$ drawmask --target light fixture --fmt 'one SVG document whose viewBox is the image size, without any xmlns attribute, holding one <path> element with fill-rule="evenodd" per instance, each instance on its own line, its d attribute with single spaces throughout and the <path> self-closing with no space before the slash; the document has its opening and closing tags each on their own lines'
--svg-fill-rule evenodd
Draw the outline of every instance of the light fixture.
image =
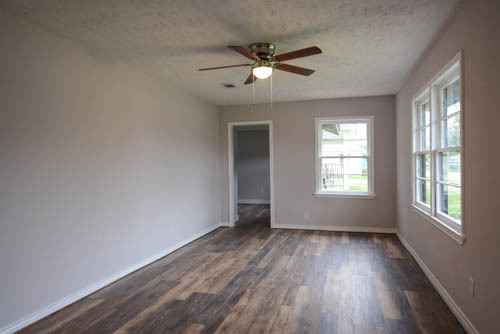
<svg viewBox="0 0 500 334">
<path fill-rule="evenodd" d="M 252 69 L 253 75 L 259 79 L 266 79 L 271 76 L 272 72 L 272 67 L 264 66 L 257 66 Z"/>
</svg>

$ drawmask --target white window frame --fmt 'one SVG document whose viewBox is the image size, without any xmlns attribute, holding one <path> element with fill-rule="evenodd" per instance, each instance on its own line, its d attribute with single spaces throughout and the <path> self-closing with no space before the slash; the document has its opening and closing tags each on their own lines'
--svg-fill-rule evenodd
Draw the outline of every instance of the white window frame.
<svg viewBox="0 0 500 334">
<path fill-rule="evenodd" d="M 417 189 L 416 185 L 419 179 L 420 180 L 426 181 L 426 179 L 418 176 L 416 165 L 418 156 L 423 154 L 430 156 L 430 163 L 432 167 L 432 163 L 433 161 L 432 156 L 433 138 L 432 133 L 434 126 L 432 119 L 432 108 L 429 89 L 425 88 L 413 101 L 412 120 L 412 159 L 413 173 L 412 177 L 413 189 L 412 188 L 413 196 L 413 204 L 423 211 L 429 214 L 431 213 L 432 203 L 433 198 L 432 193 L 432 176 L 433 168 L 431 167 L 430 184 L 431 189 L 430 194 L 430 199 L 431 205 L 428 205 L 417 200 Z M 427 126 L 421 126 L 420 121 L 421 117 L 420 106 L 428 103 L 431 110 L 430 113 L 430 124 Z M 423 150 L 419 149 L 422 142 L 421 134 L 422 130 L 427 127 L 429 127 L 430 134 L 430 146 Z M 417 138 L 418 142 L 414 139 Z"/>
<path fill-rule="evenodd" d="M 464 89 L 462 73 L 462 52 L 460 52 L 451 60 L 412 98 L 411 137 L 411 150 L 412 172 L 411 180 L 412 190 L 412 205 L 413 210 L 462 245 L 465 239 L 464 204 L 465 193 L 464 188 L 464 110 Z M 459 221 L 438 211 L 438 184 L 447 184 L 438 180 L 438 153 L 456 151 L 460 152 L 461 180 L 460 184 L 461 194 L 461 221 Z M 460 82 L 460 122 L 460 146 L 444 148 L 441 147 L 441 121 L 454 115 L 443 117 L 441 113 L 442 103 L 441 90 L 458 79 Z M 430 154 L 431 176 L 430 188 L 431 205 L 427 206 L 417 200 L 417 158 L 418 154 Z M 419 111 L 419 106 L 427 101 L 430 101 L 430 149 L 422 151 L 417 149 L 420 130 Z"/>
<path fill-rule="evenodd" d="M 370 199 L 375 198 L 374 183 L 374 116 L 347 116 L 345 117 L 319 117 L 315 118 L 315 175 L 316 189 L 314 195 L 317 197 L 328 197 L 351 198 L 359 198 Z M 350 156 L 350 158 L 367 158 L 368 178 L 368 191 L 364 192 L 350 191 L 323 191 L 321 185 L 321 158 L 338 158 L 338 156 L 333 156 L 329 157 L 325 156 L 320 157 L 319 154 L 321 151 L 320 147 L 321 143 L 321 126 L 326 123 L 332 123 L 330 122 L 353 123 L 358 123 L 362 122 L 367 124 L 367 155 L 357 156 Z"/>
</svg>

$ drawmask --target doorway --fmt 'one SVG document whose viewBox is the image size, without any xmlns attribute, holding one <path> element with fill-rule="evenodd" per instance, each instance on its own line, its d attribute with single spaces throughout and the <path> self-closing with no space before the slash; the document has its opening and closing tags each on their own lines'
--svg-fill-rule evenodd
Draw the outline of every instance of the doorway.
<svg viewBox="0 0 500 334">
<path fill-rule="evenodd" d="M 244 224 L 253 222 L 266 223 L 272 228 L 274 227 L 274 191 L 273 168 L 273 129 L 271 120 L 264 121 L 232 122 L 228 123 L 228 161 L 229 193 L 229 226 L 233 227 L 237 224 Z"/>
</svg>

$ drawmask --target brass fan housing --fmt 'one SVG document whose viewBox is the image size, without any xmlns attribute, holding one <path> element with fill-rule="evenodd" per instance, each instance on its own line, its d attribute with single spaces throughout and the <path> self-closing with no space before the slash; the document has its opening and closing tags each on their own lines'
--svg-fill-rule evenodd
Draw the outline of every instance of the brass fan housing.
<svg viewBox="0 0 500 334">
<path fill-rule="evenodd" d="M 249 46 L 250 52 L 260 58 L 261 60 L 269 62 L 273 61 L 276 48 L 275 44 L 266 42 L 260 42 L 258 43 L 254 43 Z"/>
</svg>

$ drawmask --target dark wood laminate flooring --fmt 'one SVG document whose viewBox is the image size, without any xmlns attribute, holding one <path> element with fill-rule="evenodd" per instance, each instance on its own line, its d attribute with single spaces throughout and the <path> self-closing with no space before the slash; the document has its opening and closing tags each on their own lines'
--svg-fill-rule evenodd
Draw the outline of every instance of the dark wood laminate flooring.
<svg viewBox="0 0 500 334">
<path fill-rule="evenodd" d="M 171 254 L 25 329 L 21 333 L 464 333 L 462 328 L 413 259 L 394 235 L 316 231 L 275 230 L 269 229 L 269 207 L 264 205 L 241 205 L 239 211 L 240 219 L 235 228 L 220 228 Z"/>
</svg>

